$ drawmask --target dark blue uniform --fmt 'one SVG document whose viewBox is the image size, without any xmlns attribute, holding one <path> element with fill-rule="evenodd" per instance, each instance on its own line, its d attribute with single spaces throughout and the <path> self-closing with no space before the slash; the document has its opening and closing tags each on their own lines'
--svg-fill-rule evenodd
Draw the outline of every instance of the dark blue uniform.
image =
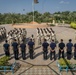
<svg viewBox="0 0 76 75">
<path fill-rule="evenodd" d="M 26 45 L 24 43 L 20 44 L 20 45 L 22 56 L 23 59 L 26 59 Z"/>
<path fill-rule="evenodd" d="M 48 51 L 47 49 L 49 45 L 47 42 L 45 42 L 42 44 L 43 48 L 43 55 L 44 59 L 47 59 L 47 55 Z"/>
<path fill-rule="evenodd" d="M 60 44 L 59 42 L 59 60 L 60 58 L 61 53 L 62 54 L 62 58 L 64 58 L 64 49 L 65 45 L 62 41 Z"/>
<path fill-rule="evenodd" d="M 5 53 L 6 56 L 10 56 L 9 47 L 10 45 L 7 43 L 6 43 L 3 45 Z"/>
<path fill-rule="evenodd" d="M 55 53 L 55 51 L 56 43 L 52 42 L 50 45 L 51 50 L 50 53 L 50 60 L 52 60 L 52 52 L 54 55 L 54 60 L 56 60 Z"/>
<path fill-rule="evenodd" d="M 18 60 L 18 53 L 19 55 L 18 47 L 18 43 L 16 42 L 14 42 L 12 43 L 14 54 L 15 59 Z"/>
<path fill-rule="evenodd" d="M 33 51 L 34 42 L 30 41 L 28 43 L 30 56 L 30 59 L 33 59 L 33 55 L 34 49 Z"/>
<path fill-rule="evenodd" d="M 74 58 L 76 61 L 76 42 L 74 45 Z"/>
<path fill-rule="evenodd" d="M 70 42 L 66 44 L 67 50 L 67 59 L 71 59 L 72 50 L 73 44 Z"/>
</svg>

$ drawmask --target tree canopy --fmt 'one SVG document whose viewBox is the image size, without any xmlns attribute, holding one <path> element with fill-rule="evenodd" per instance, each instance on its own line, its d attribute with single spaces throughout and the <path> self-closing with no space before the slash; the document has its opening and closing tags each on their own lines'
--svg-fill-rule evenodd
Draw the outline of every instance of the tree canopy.
<svg viewBox="0 0 76 75">
<path fill-rule="evenodd" d="M 34 12 L 35 18 L 34 16 L 35 21 L 39 23 L 44 22 L 52 22 L 54 20 L 58 23 L 62 23 L 64 21 L 66 23 L 76 22 L 76 11 L 71 12 L 69 11 L 59 12 L 61 11 L 57 12 L 56 12 L 52 14 L 50 12 L 40 13 L 37 11 Z M 31 22 L 33 19 L 33 14 L 32 16 L 33 12 L 30 12 L 25 14 L 15 13 L 3 13 L 5 14 L 0 13 L 0 24 L 7 24 L 14 23 L 18 23 Z"/>
</svg>

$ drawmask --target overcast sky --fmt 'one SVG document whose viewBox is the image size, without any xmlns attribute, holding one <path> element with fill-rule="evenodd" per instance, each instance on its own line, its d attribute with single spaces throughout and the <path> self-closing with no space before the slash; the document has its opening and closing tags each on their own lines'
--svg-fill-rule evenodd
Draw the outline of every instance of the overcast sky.
<svg viewBox="0 0 76 75">
<path fill-rule="evenodd" d="M 59 11 L 76 11 L 76 0 L 38 0 L 39 2 L 40 3 L 33 5 L 35 6 L 35 10 L 36 10 L 41 13 L 48 12 L 53 13 Z M 34 0 L 0 0 L 0 13 L 10 13 L 8 12 L 13 13 L 26 13 L 32 11 L 32 1 Z"/>
</svg>

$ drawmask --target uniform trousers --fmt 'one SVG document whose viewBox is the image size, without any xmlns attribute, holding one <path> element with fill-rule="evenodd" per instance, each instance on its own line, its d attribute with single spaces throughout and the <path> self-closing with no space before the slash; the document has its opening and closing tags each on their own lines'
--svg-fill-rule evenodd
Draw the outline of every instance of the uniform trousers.
<svg viewBox="0 0 76 75">
<path fill-rule="evenodd" d="M 61 52 L 60 48 L 59 51 L 59 60 L 62 53 L 62 58 L 64 58 L 64 50 Z"/>
<path fill-rule="evenodd" d="M 9 50 L 5 50 L 5 54 L 6 56 L 10 56 L 10 54 Z"/>
<path fill-rule="evenodd" d="M 47 55 L 48 51 L 47 48 L 43 48 L 43 58 L 46 59 L 47 59 Z"/>
<path fill-rule="evenodd" d="M 18 55 L 19 53 L 18 49 L 16 50 L 14 50 L 14 56 L 16 60 L 18 59 Z"/>
<path fill-rule="evenodd" d="M 52 53 L 54 56 L 54 60 L 56 60 L 55 53 L 56 52 L 52 50 L 51 52 L 50 50 L 50 60 L 52 60 Z"/>
<path fill-rule="evenodd" d="M 71 60 L 69 59 L 71 59 L 72 52 L 73 51 L 68 49 L 67 52 L 67 59 Z"/>
<path fill-rule="evenodd" d="M 74 59 L 76 59 L 76 48 L 74 51 Z"/>
<path fill-rule="evenodd" d="M 46 50 L 47 51 L 43 51 L 43 58 L 46 59 L 47 59 L 47 55 L 48 51 Z"/>
<path fill-rule="evenodd" d="M 25 50 L 21 50 L 23 60 L 24 59 L 26 59 L 26 55 Z"/>
<path fill-rule="evenodd" d="M 30 58 L 31 59 L 33 59 L 33 51 L 34 53 L 33 48 L 29 48 Z"/>
</svg>

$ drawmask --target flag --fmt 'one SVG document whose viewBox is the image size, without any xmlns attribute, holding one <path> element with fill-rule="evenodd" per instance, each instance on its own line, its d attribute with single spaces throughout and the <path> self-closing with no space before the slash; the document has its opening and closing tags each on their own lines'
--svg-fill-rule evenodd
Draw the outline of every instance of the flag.
<svg viewBox="0 0 76 75">
<path fill-rule="evenodd" d="M 39 3 L 38 0 L 34 0 L 35 5 L 36 4 Z"/>
</svg>

